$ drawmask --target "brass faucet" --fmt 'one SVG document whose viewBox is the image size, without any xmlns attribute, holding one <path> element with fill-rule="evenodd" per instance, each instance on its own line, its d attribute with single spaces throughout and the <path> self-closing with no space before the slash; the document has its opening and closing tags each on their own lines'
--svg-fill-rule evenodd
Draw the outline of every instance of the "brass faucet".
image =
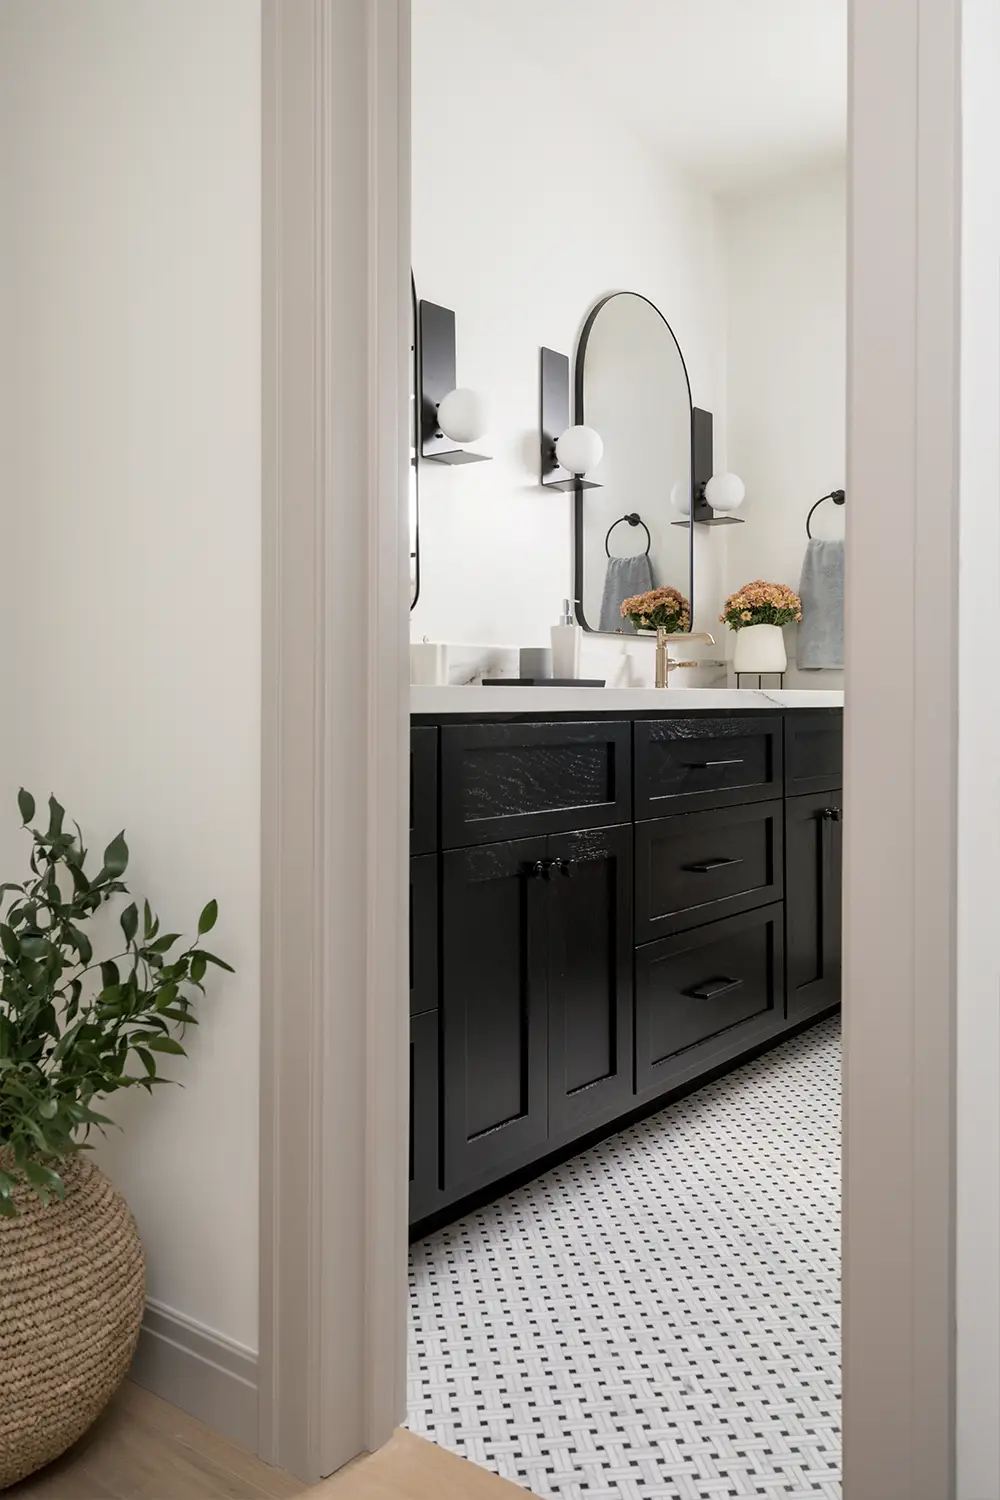
<svg viewBox="0 0 1000 1500">
<path fill-rule="evenodd" d="M 682 667 L 695 667 L 701 664 L 694 661 L 675 661 L 668 654 L 668 645 L 675 642 L 700 642 L 710 645 L 715 645 L 715 640 L 712 634 L 705 632 L 683 633 L 674 633 L 658 628 L 656 634 L 656 667 L 655 684 L 656 688 L 668 688 L 670 672 Z"/>
</svg>

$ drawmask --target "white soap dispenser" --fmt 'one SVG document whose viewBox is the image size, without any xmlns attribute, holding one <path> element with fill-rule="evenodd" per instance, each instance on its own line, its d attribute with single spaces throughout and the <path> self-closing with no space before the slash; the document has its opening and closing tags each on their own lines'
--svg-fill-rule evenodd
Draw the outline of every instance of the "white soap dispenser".
<svg viewBox="0 0 1000 1500">
<path fill-rule="evenodd" d="M 554 679 L 563 679 L 574 680 L 578 678 L 579 672 L 580 638 L 581 633 L 579 625 L 575 623 L 569 599 L 564 599 L 558 624 L 551 626 L 552 674 Z"/>
</svg>

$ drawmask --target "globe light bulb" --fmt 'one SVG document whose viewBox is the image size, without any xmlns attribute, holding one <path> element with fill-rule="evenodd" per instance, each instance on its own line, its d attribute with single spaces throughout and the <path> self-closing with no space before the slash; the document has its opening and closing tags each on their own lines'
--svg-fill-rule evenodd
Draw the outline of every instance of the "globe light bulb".
<svg viewBox="0 0 1000 1500">
<path fill-rule="evenodd" d="M 480 393 L 468 388 L 456 388 L 445 396 L 438 407 L 437 416 L 438 425 L 442 433 L 453 442 L 460 444 L 475 442 L 485 434 L 488 426 L 488 411 L 486 401 Z"/>
<path fill-rule="evenodd" d="M 600 463 L 603 453 L 603 442 L 596 430 L 584 425 L 576 425 L 565 430 L 556 442 L 556 457 L 559 464 L 574 475 L 583 475 L 593 469 Z"/>
<path fill-rule="evenodd" d="M 736 510 L 742 504 L 746 494 L 745 484 L 738 475 L 731 473 L 724 473 L 712 477 L 706 486 L 705 499 L 714 511 L 725 514 Z"/>
</svg>

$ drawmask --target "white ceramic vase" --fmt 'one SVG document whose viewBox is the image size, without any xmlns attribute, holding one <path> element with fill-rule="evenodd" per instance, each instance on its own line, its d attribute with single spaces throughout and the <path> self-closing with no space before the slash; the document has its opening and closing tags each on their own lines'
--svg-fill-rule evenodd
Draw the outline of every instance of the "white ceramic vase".
<svg viewBox="0 0 1000 1500">
<path fill-rule="evenodd" d="M 734 669 L 737 674 L 781 674 L 787 669 L 787 659 L 782 628 L 776 625 L 760 624 L 745 626 L 737 631 L 734 654 Z"/>
</svg>

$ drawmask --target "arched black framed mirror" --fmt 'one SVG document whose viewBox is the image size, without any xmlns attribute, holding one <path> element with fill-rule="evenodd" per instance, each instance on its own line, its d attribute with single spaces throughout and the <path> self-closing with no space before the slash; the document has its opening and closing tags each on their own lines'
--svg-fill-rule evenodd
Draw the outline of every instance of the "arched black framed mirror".
<svg viewBox="0 0 1000 1500">
<path fill-rule="evenodd" d="M 420 591 L 419 484 L 419 439 L 417 397 L 418 385 L 418 306 L 414 278 L 411 270 L 411 294 L 410 339 L 411 344 L 409 410 L 409 558 L 410 604 L 411 611 L 418 602 Z"/>
<path fill-rule="evenodd" d="M 603 439 L 602 463 L 586 477 L 601 486 L 575 491 L 575 586 L 578 620 L 587 631 L 632 634 L 632 626 L 620 617 L 621 600 L 652 587 L 673 586 L 693 603 L 692 452 L 692 403 L 688 373 L 678 341 L 665 317 L 650 299 L 633 292 L 615 292 L 601 299 L 588 315 L 578 343 L 575 366 L 575 422 L 593 427 Z"/>
</svg>

